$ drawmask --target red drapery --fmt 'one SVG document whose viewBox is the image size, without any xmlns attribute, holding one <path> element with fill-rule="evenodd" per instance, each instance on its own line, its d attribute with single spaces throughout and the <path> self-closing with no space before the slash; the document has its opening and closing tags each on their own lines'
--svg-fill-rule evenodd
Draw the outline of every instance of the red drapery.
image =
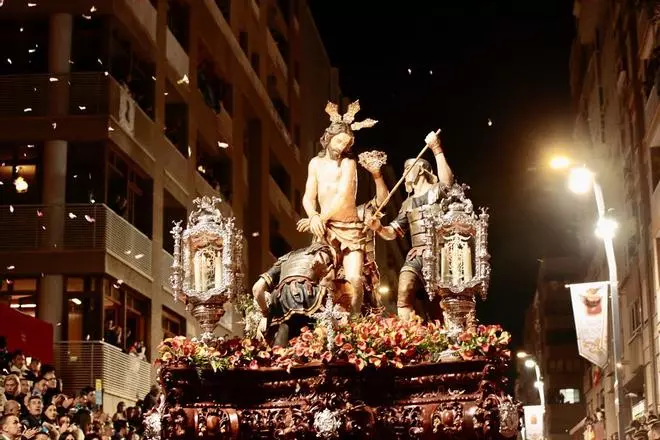
<svg viewBox="0 0 660 440">
<path fill-rule="evenodd" d="M 21 313 L 15 310 L 11 309 L 8 305 L 0 304 L 0 335 L 5 336 L 7 342 L 7 346 L 9 351 L 20 349 L 28 356 L 36 357 L 40 359 L 42 363 L 53 364 L 53 328 L 52 324 L 48 323 Z"/>
</svg>

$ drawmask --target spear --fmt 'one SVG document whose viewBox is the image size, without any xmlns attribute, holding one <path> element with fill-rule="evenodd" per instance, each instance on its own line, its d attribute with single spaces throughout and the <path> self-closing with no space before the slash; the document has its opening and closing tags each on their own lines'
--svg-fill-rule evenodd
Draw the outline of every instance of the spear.
<svg viewBox="0 0 660 440">
<path fill-rule="evenodd" d="M 377 208 L 372 217 L 382 216 L 381 211 L 385 207 L 392 197 L 398 188 L 404 181 L 407 175 L 413 168 L 425 152 L 430 148 L 430 144 L 428 142 L 420 152 L 415 159 L 412 165 L 405 171 L 402 176 L 399 180 L 391 190 L 383 202 Z M 439 135 L 442 129 L 438 129 L 434 134 Z"/>
</svg>

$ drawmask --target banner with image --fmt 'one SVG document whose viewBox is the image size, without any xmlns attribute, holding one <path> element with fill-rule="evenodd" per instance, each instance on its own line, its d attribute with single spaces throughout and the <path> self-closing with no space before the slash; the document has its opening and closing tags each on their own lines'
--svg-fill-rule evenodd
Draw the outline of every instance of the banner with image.
<svg viewBox="0 0 660 440">
<path fill-rule="evenodd" d="M 576 331 L 579 354 L 590 362 L 602 368 L 606 365 L 608 358 L 608 290 L 609 282 L 595 282 L 593 283 L 571 284 L 570 288 Z"/>
<path fill-rule="evenodd" d="M 543 440 L 544 424 L 544 407 L 540 405 L 529 405 L 523 407 L 524 413 L 525 440 Z"/>
</svg>

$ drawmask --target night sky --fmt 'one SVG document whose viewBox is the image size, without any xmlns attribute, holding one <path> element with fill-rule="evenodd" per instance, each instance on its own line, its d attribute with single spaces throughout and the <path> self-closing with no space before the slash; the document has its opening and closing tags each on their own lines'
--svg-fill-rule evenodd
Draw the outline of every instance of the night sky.
<svg viewBox="0 0 660 440">
<path fill-rule="evenodd" d="M 567 228 L 548 194 L 547 181 L 539 177 L 539 154 L 551 144 L 571 138 L 573 116 L 570 99 L 568 60 L 575 28 L 571 0 L 507 1 L 424 1 L 388 2 L 373 0 L 309 0 L 311 9 L 333 65 L 339 69 L 342 93 L 352 99 L 359 98 L 362 105 L 361 118 L 371 117 L 380 121 L 376 127 L 360 131 L 356 140 L 356 150 L 380 149 L 387 152 L 397 176 L 401 176 L 403 160 L 418 153 L 428 132 L 441 127 L 445 153 L 458 181 L 471 185 L 471 197 L 476 206 L 488 206 L 491 216 L 489 249 L 492 255 L 493 276 L 488 301 L 478 305 L 478 318 L 485 323 L 500 323 L 514 333 L 514 340 L 520 341 L 524 313 L 534 293 L 539 258 L 567 253 Z"/>
</svg>

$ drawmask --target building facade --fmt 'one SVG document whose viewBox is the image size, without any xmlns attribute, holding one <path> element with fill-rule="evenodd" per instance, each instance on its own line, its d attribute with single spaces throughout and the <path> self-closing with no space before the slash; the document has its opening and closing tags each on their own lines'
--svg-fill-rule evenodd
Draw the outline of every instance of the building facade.
<svg viewBox="0 0 660 440">
<path fill-rule="evenodd" d="M 173 245 L 169 231 L 173 221 L 185 219 L 193 198 L 204 195 L 222 197 L 221 212 L 235 217 L 244 231 L 248 280 L 254 280 L 277 256 L 304 245 L 308 239 L 294 229 L 300 212 L 306 165 L 327 122 L 323 109 L 327 100 L 340 100 L 336 71 L 331 66 L 305 0 L 123 0 L 87 2 L 65 0 L 54 2 L 6 2 L 0 10 L 1 61 L 0 66 L 0 246 L 1 300 L 12 307 L 53 324 L 61 354 L 60 365 L 80 357 L 94 341 L 111 341 L 124 351 L 140 341 L 151 355 L 164 336 L 195 333 L 194 322 L 181 304 L 173 302 L 168 284 Z M 241 330 L 237 317 L 228 312 L 220 332 L 235 333 Z"/>
<path fill-rule="evenodd" d="M 656 52 L 658 25 L 654 16 L 657 6 L 655 1 L 576 1 L 573 10 L 576 21 L 576 36 L 570 56 L 570 79 L 575 112 L 575 140 L 586 163 L 593 167 L 604 190 L 605 203 L 619 223 L 615 244 L 620 294 L 620 326 L 623 345 L 623 360 L 619 368 L 626 400 L 620 403 L 620 414 L 626 424 L 643 413 L 658 411 L 658 297 L 658 240 L 660 211 L 655 200 L 657 185 L 660 178 L 655 148 L 660 127 L 658 120 L 658 84 Z M 603 372 L 590 364 L 584 372 L 584 387 L 588 415 L 595 419 L 597 409 L 605 407 L 605 432 L 609 439 L 616 431 L 616 419 L 614 411 L 613 366 L 611 362 Z M 585 253 L 588 265 L 585 281 L 608 280 L 608 273 L 602 244 L 593 238 L 594 210 L 587 210 L 585 214 Z"/>
<path fill-rule="evenodd" d="M 524 360 L 519 359 L 517 366 L 517 376 L 516 391 L 518 399 L 525 405 L 536 405 L 541 404 L 538 387 L 542 385 L 545 396 L 545 437 L 555 440 L 570 439 L 569 431 L 581 418 L 585 405 L 582 389 L 582 374 L 586 362 L 578 355 L 570 295 L 565 285 L 580 279 L 583 274 L 578 258 L 544 258 L 540 264 L 537 282 L 537 289 L 533 301 L 526 314 L 523 350 L 538 364 L 543 382 L 539 385 L 534 370 L 526 367 Z"/>
</svg>

